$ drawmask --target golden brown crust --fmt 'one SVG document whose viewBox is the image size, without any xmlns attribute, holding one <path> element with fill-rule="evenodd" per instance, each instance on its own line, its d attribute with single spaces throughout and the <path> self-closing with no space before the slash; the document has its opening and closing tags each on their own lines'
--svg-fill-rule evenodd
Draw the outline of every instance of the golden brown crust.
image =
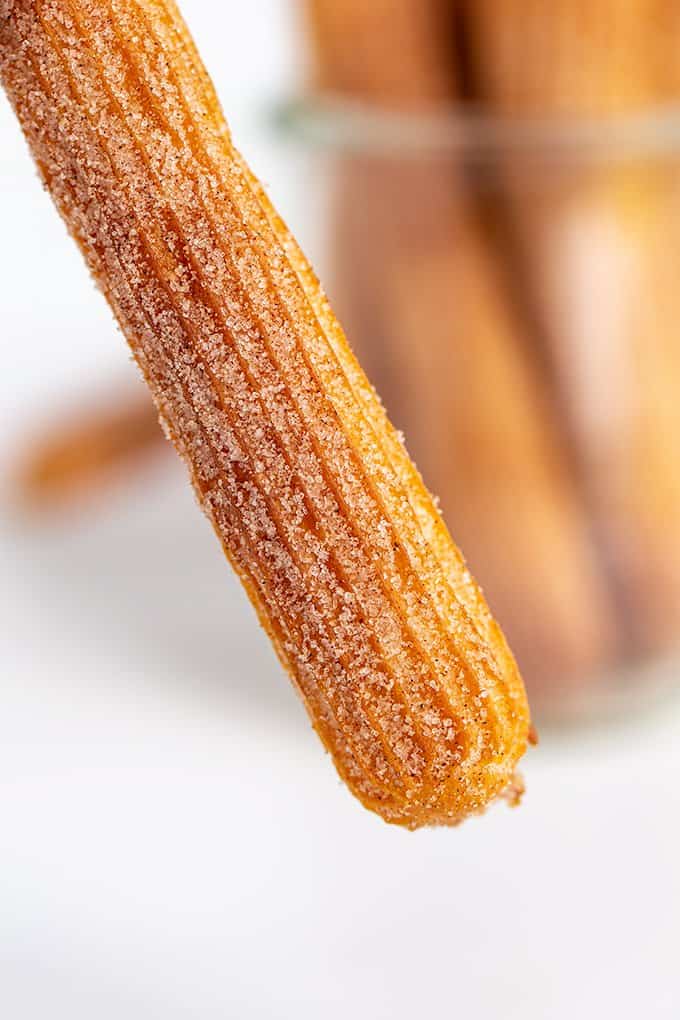
<svg viewBox="0 0 680 1020">
<path fill-rule="evenodd" d="M 352 356 L 312 274 L 234 148 L 216 100 L 174 4 L 157 0 L 5 0 L 0 27 L 0 73 L 46 183 L 104 293 L 110 301 L 156 400 L 162 419 L 189 468 L 196 492 L 344 779 L 363 803 L 390 821 L 409 826 L 458 822 L 507 788 L 527 741 L 529 718 L 523 687 L 511 657 L 452 545 Z M 450 562 L 458 566 L 458 575 L 446 575 Z"/>
</svg>

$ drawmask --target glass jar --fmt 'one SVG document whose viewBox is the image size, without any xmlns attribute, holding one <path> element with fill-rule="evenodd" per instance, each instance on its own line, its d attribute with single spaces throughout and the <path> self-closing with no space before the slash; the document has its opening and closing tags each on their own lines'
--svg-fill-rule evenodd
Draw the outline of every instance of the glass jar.
<svg viewBox="0 0 680 1020">
<path fill-rule="evenodd" d="M 634 699 L 644 704 L 659 686 L 674 686 L 680 646 L 680 285 L 680 117 L 674 111 L 598 120 L 494 120 L 472 113 L 425 116 L 390 114 L 324 98 L 293 103 L 280 110 L 277 123 L 291 141 L 300 208 L 291 210 L 290 222 L 315 265 L 351 342 L 418 465 L 515 651 L 539 719 L 626 710 Z"/>
</svg>

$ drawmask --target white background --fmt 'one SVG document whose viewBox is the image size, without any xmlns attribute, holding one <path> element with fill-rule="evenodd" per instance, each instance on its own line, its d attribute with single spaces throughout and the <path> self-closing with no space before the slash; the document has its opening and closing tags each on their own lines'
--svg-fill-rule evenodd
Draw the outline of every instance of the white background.
<svg viewBox="0 0 680 1020">
<path fill-rule="evenodd" d="M 525 761 L 529 795 L 517 812 L 501 807 L 455 831 L 400 832 L 364 812 L 341 787 L 190 495 L 178 464 L 160 462 L 103 506 L 51 524 L 27 521 L 3 502 L 0 547 L 0 1014 L 8 1020 L 150 1018 L 355 1018 L 465 1017 L 469 1019 L 680 1018 L 680 766 L 678 702 L 666 701 L 640 719 L 574 734 L 544 733 L 543 745 Z M 0 454 L 5 479 L 19 437 L 88 386 L 105 386 L 113 375 L 132 376 L 122 340 L 38 184 L 6 104 L 0 104 L 0 281 L 1 293 Z M 257 120 L 271 98 L 293 87 L 302 61 L 294 21 L 286 0 L 184 0 L 184 10 L 213 73 L 238 138 L 303 237 L 313 234 L 312 210 L 294 197 L 296 180 L 285 152 L 264 141 Z"/>
</svg>

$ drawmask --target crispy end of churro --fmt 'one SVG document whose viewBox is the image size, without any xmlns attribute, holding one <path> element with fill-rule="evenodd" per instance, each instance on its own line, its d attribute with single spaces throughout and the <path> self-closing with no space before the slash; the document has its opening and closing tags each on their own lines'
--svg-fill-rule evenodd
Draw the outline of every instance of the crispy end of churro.
<svg viewBox="0 0 680 1020">
<path fill-rule="evenodd" d="M 161 417 L 189 470 L 197 495 L 304 702 L 314 726 L 354 795 L 388 821 L 411 827 L 459 822 L 507 789 L 528 740 L 529 716 L 524 689 L 507 646 L 352 355 L 310 269 L 234 147 L 217 101 L 175 4 L 158 0 L 16 0 L 6 5 L 0 23 L 0 72 L 49 191 L 115 312 L 156 401 Z"/>
</svg>

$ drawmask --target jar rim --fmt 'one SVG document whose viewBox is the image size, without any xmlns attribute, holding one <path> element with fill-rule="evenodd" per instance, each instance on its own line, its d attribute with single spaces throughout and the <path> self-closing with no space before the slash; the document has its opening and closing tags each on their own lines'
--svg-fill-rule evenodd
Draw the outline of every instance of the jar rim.
<svg viewBox="0 0 680 1020">
<path fill-rule="evenodd" d="M 376 107 L 341 96 L 328 94 L 292 96 L 277 104 L 273 111 L 273 121 L 280 134 L 309 148 L 337 153 L 408 157 L 445 156 L 455 155 L 470 158 L 492 158 L 504 155 L 550 158 L 603 159 L 669 155 L 680 151 L 680 104 L 642 108 L 615 114 L 494 115 L 472 106 L 453 106 L 430 112 L 405 112 Z"/>
</svg>

